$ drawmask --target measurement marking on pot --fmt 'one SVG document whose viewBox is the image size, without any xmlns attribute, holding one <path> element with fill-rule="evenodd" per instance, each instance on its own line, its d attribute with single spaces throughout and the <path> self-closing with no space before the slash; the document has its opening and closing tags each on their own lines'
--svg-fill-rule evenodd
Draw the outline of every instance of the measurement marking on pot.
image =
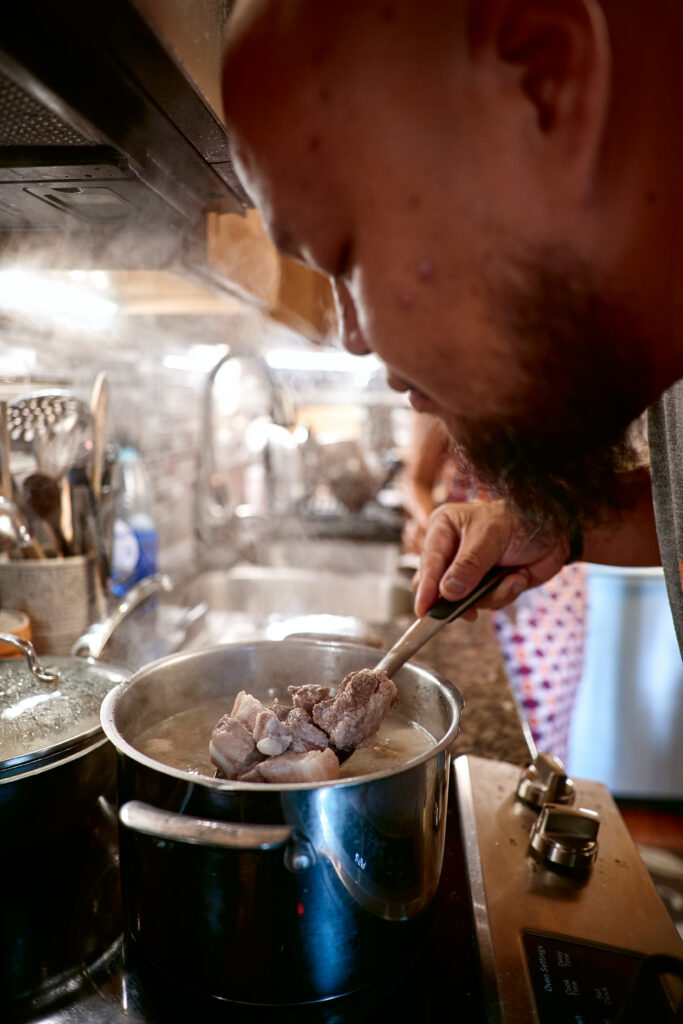
<svg viewBox="0 0 683 1024">
<path fill-rule="evenodd" d="M 366 862 L 358 852 L 356 852 L 354 859 L 361 869 L 361 870 L 365 870 Z"/>
</svg>

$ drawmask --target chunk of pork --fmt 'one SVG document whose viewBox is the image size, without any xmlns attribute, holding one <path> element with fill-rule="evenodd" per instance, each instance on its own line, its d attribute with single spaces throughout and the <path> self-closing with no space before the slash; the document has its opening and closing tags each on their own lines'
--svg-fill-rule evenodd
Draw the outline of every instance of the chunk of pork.
<svg viewBox="0 0 683 1024">
<path fill-rule="evenodd" d="M 314 705 L 329 698 L 330 694 L 330 687 L 316 684 L 304 684 L 299 686 L 288 686 L 288 691 L 292 697 L 293 703 L 296 708 L 302 708 L 310 715 Z"/>
<path fill-rule="evenodd" d="M 334 698 L 315 704 L 312 713 L 313 721 L 328 735 L 332 746 L 341 751 L 353 749 L 376 732 L 385 716 L 397 704 L 398 696 L 395 685 L 385 672 L 362 669 L 348 674 L 342 681 Z"/>
<path fill-rule="evenodd" d="M 265 707 L 261 701 L 245 691 L 240 691 L 236 696 L 230 716 L 238 721 L 251 733 L 253 733 L 257 717 L 260 713 L 264 711 Z"/>
<path fill-rule="evenodd" d="M 325 732 L 313 723 L 309 713 L 301 705 L 292 709 L 286 718 L 286 723 L 292 735 L 291 752 L 302 752 L 317 749 L 323 749 L 329 746 L 329 739 Z"/>
<path fill-rule="evenodd" d="M 253 737 L 248 729 L 240 722 L 228 715 L 224 715 L 219 721 L 213 730 L 209 746 L 210 755 L 212 763 L 220 769 L 227 778 L 233 778 L 253 763 L 259 756 Z"/>
<path fill-rule="evenodd" d="M 323 750 L 314 750 L 296 753 L 288 751 L 278 756 L 266 758 L 238 777 L 240 781 L 279 783 L 299 783 L 332 781 L 339 778 L 339 761 L 331 749 L 327 748 Z"/>
<path fill-rule="evenodd" d="M 292 710 L 292 705 L 284 704 L 279 701 L 276 697 L 271 705 L 271 709 L 278 719 L 279 721 L 284 722 Z"/>
</svg>

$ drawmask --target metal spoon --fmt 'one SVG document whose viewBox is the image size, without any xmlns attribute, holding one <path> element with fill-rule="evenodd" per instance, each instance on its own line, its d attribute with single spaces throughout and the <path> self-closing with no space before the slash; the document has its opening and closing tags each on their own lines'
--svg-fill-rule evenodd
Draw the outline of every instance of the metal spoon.
<svg viewBox="0 0 683 1024">
<path fill-rule="evenodd" d="M 68 391 L 57 390 L 32 393 L 16 400 L 8 406 L 10 436 L 15 449 L 33 453 L 38 471 L 59 480 L 74 462 L 83 444 L 87 441 L 92 442 L 94 427 L 92 414 L 86 403 Z"/>
<path fill-rule="evenodd" d="M 0 405 L 1 488 L 0 501 L 0 551 L 9 554 L 10 558 L 33 558 L 44 557 L 44 553 L 31 533 L 28 523 L 18 507 L 12 500 L 12 481 L 10 469 L 10 443 L 7 402 L 2 401 Z"/>
<path fill-rule="evenodd" d="M 510 571 L 508 568 L 494 567 L 487 572 L 474 590 L 464 598 L 454 602 L 440 597 L 423 617 L 416 619 L 383 657 L 375 667 L 374 671 L 382 670 L 390 677 L 414 654 L 445 625 L 455 620 L 495 588 Z"/>
</svg>

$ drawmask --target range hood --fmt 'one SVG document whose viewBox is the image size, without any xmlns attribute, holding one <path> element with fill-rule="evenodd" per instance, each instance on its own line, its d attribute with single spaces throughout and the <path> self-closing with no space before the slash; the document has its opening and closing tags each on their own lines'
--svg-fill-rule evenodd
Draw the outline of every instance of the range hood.
<svg viewBox="0 0 683 1024">
<path fill-rule="evenodd" d="M 207 214 L 242 213 L 249 204 L 232 169 L 229 140 L 219 114 L 220 50 L 232 0 L 23 0 L 5 9 L 0 30 L 0 260 L 16 259 L 16 253 L 44 252 L 49 247 L 52 266 L 86 265 L 135 269 L 172 265 L 186 258 L 194 243 L 202 244 Z"/>
</svg>

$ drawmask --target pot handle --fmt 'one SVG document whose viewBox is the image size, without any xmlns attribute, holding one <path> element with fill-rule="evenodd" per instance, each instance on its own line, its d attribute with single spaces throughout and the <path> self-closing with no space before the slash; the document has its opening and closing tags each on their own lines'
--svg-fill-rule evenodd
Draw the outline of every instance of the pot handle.
<svg viewBox="0 0 683 1024">
<path fill-rule="evenodd" d="M 121 806 L 119 813 L 120 822 L 127 828 L 159 839 L 192 844 L 238 849 L 266 850 L 281 847 L 292 838 L 293 829 L 285 825 L 245 825 L 198 818 L 160 809 L 138 800 L 132 800 Z"/>
</svg>

